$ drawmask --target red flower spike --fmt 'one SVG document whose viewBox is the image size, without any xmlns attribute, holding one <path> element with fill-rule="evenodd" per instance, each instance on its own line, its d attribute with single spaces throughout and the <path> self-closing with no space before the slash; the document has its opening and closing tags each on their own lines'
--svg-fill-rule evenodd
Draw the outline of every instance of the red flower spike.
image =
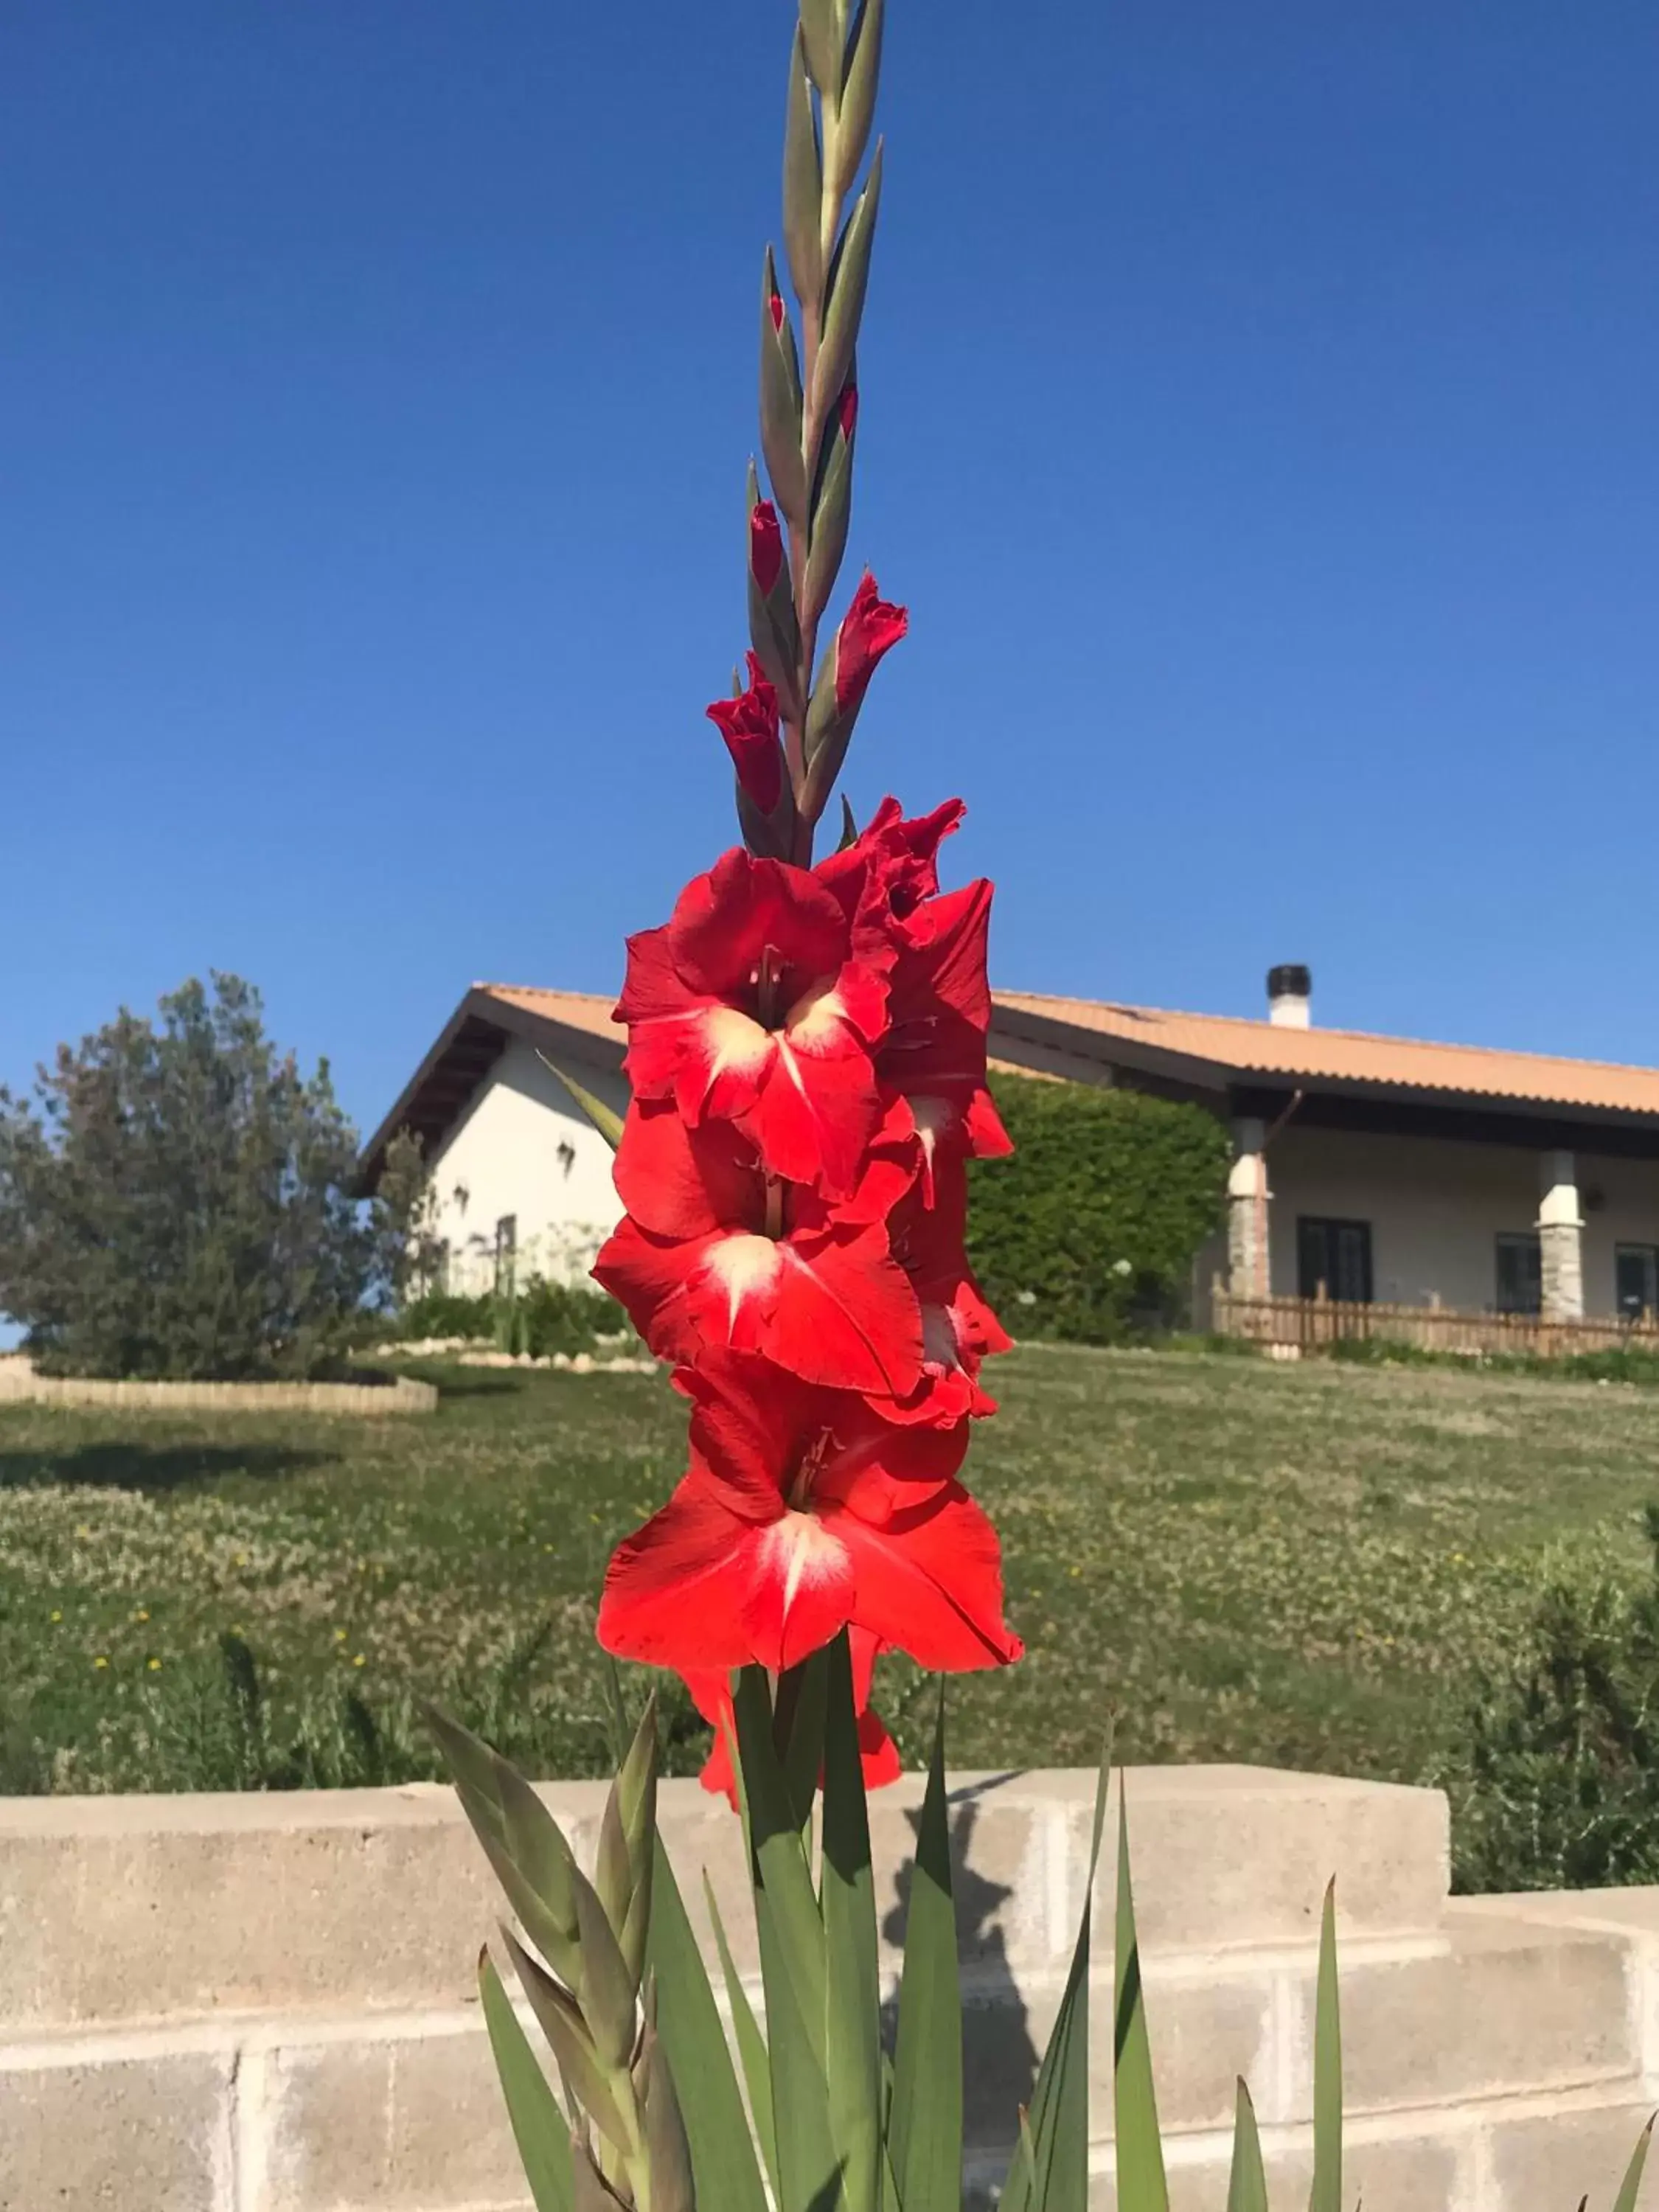
<svg viewBox="0 0 1659 2212">
<path fill-rule="evenodd" d="M 870 1051 L 885 1025 L 885 984 L 875 964 L 850 957 L 852 933 L 842 904 L 809 872 L 738 851 L 687 888 L 668 927 L 629 939 L 628 975 L 617 1015 L 630 1026 L 626 1068 L 636 1096 L 646 1102 L 672 1098 L 691 1127 L 709 1118 L 735 1121 L 752 1138 L 765 1167 L 775 1175 L 844 1200 L 859 1177 L 880 1109 Z"/>
<path fill-rule="evenodd" d="M 878 660 L 908 632 L 908 611 L 879 599 L 873 574 L 866 570 L 837 635 L 835 682 L 836 712 L 844 717 L 856 711 Z"/>
<path fill-rule="evenodd" d="M 965 1433 L 886 1426 L 841 1394 L 811 1390 L 755 1361 L 710 1358 L 688 1381 L 695 1397 L 690 1470 L 666 1505 L 617 1550 L 608 1571 L 597 1627 L 601 1644 L 613 1654 L 691 1673 L 757 1662 L 777 1672 L 800 1662 L 848 1626 L 932 1668 L 957 1672 L 1011 1662 L 1022 1648 L 1003 1620 L 1000 1553 L 993 1527 L 946 1468 L 959 1462 Z"/>
<path fill-rule="evenodd" d="M 744 791 L 763 815 L 770 815 L 779 805 L 782 789 L 782 762 L 779 742 L 779 716 L 776 695 L 752 651 L 748 656 L 750 686 L 740 696 L 714 702 L 707 710 L 708 718 L 715 723 L 726 742 Z"/>
<path fill-rule="evenodd" d="M 872 1164 L 873 1194 L 859 1193 L 838 1212 L 805 1190 L 769 1189 L 756 1156 L 738 1132 L 720 1123 L 690 1130 L 670 1100 L 631 1106 L 616 1164 L 617 1186 L 629 1212 L 594 1262 L 593 1277 L 618 1298 L 650 1346 L 662 1357 L 694 1364 L 726 1349 L 760 1353 L 792 1375 L 836 1389 L 904 1396 L 921 1376 L 921 1322 L 916 1297 L 888 1249 L 885 1229 L 869 1216 L 891 1200 L 891 1164 Z"/>
<path fill-rule="evenodd" d="M 783 567 L 783 540 L 775 510 L 770 501 L 759 501 L 751 512 L 750 555 L 751 570 L 763 595 L 770 595 Z M 751 654 L 751 681 L 753 659 Z"/>
<path fill-rule="evenodd" d="M 768 304 L 773 326 L 775 332 L 781 332 L 785 322 L 787 311 L 784 301 L 781 294 L 775 290 L 769 295 Z"/>
</svg>

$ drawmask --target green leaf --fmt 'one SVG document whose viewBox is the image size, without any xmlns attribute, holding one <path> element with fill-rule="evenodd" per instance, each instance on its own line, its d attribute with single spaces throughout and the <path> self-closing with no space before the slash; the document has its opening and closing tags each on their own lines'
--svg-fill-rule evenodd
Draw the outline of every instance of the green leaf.
<svg viewBox="0 0 1659 2212">
<path fill-rule="evenodd" d="M 1613 2212 L 1635 2212 L 1644 2166 L 1655 2125 L 1655 2118 L 1650 2118 L 1638 2140 L 1613 2208 Z"/>
<path fill-rule="evenodd" d="M 483 2010 L 512 2130 L 537 2212 L 572 2212 L 573 2186 L 569 2125 L 537 2059 L 487 1950 L 480 1955 L 479 1977 Z"/>
<path fill-rule="evenodd" d="M 842 2201 L 848 2212 L 880 2212 L 882 2065 L 877 1923 L 867 1812 L 848 1632 L 843 1629 L 830 1648 L 827 1662 L 828 1705 L 824 1729 L 821 1899 L 826 1971 L 825 2049 L 831 2138 L 842 2174 Z"/>
<path fill-rule="evenodd" d="M 613 1151 L 619 1146 L 623 1130 L 623 1118 L 581 1085 L 564 1069 L 538 1049 L 538 1056 L 556 1078 L 593 1127 Z"/>
<path fill-rule="evenodd" d="M 1119 2212 L 1168 2212 L 1168 2194 L 1158 2124 L 1132 1892 L 1126 1794 L 1121 1777 L 1114 1990 L 1115 2044 L 1114 2094 L 1115 2099 L 1116 2195 Z"/>
<path fill-rule="evenodd" d="M 1267 2187 L 1258 2130 L 1253 2104 L 1246 2084 L 1241 2077 L 1237 2085 L 1235 2132 L 1226 2212 L 1268 2212 Z"/>
<path fill-rule="evenodd" d="M 959 2212 L 962 2194 L 963 2091 L 962 2012 L 945 1771 L 945 1690 L 941 1680 L 933 1745 L 912 1871 L 900 1995 L 889 2138 L 900 2202 L 906 2212 Z"/>
<path fill-rule="evenodd" d="M 584 2019 L 601 2063 L 612 2071 L 627 2069 L 639 2033 L 635 1987 L 604 1906 L 590 1883 L 578 1874 L 576 1893 L 581 1972 L 577 1994 Z"/>
<path fill-rule="evenodd" d="M 1086 2212 L 1088 2189 L 1089 1980 L 1093 1891 L 1103 1834 L 1110 1760 L 1109 1740 L 1098 1777 L 1087 1883 L 1079 1935 L 1064 1993 L 1033 2092 L 1028 2136 L 1024 2131 L 1000 2203 L 1000 2212 Z M 1119 2180 L 1119 2203 L 1123 2212 L 1131 2212 Z"/>
<path fill-rule="evenodd" d="M 822 418 L 840 393 L 851 368 L 867 289 L 869 269 L 879 206 L 883 170 L 883 148 L 878 142 L 868 176 L 836 247 L 829 276 L 823 336 L 813 371 L 813 398 L 817 416 Z"/>
<path fill-rule="evenodd" d="M 765 2001 L 773 2108 L 783 2124 L 778 2127 L 779 2212 L 817 2212 L 838 2198 L 837 2165 L 830 2128 L 825 2044 L 826 1978 L 823 1929 L 795 1807 L 773 1739 L 773 1717 L 765 1674 L 751 1666 L 738 1675 L 734 1701 Z"/>
<path fill-rule="evenodd" d="M 784 1760 L 785 1774 L 799 1828 L 809 1829 L 825 1753 L 825 1732 L 830 1682 L 830 1654 L 827 1649 L 816 1652 L 780 1681 L 780 1697 L 787 1685 L 793 1699 Z"/>
<path fill-rule="evenodd" d="M 1342 2212 L 1343 2119 L 1342 2062 L 1335 1929 L 1334 1881 L 1328 1887 L 1323 1907 L 1317 1978 L 1314 2038 L 1314 2168 L 1309 2212 Z"/>
<path fill-rule="evenodd" d="M 532 1789 L 507 1761 L 436 1708 L 427 1707 L 426 1717 L 454 1778 L 458 1796 L 513 1910 L 538 1949 L 555 1968 L 574 1981 L 580 1975 L 575 1900 L 576 1868 L 565 1838 Z"/>
<path fill-rule="evenodd" d="M 618 1944 L 634 1991 L 640 1988 L 649 1914 L 657 1788 L 656 1700 L 653 1691 L 623 1760 L 603 1812 L 594 1885 Z"/>
<path fill-rule="evenodd" d="M 1655 2126 L 1655 2118 L 1650 2118 L 1638 2139 L 1613 2205 L 1613 2212 L 1635 2212 L 1645 2163 Z"/>
<path fill-rule="evenodd" d="M 795 292 L 814 317 L 819 310 L 823 283 L 822 228 L 823 185 L 821 159 L 803 38 L 799 29 L 790 58 L 786 124 L 783 184 L 783 226 L 786 251 Z"/>
<path fill-rule="evenodd" d="M 659 2034 L 647 2020 L 635 2078 L 643 2108 L 643 2130 L 652 2212 L 696 2212 L 695 2187 L 689 2145 L 677 2089 Z"/>
<path fill-rule="evenodd" d="M 732 2061 L 707 1972 L 672 1868 L 659 1835 L 655 1843 L 652 1913 L 648 1952 L 655 1984 L 657 2030 L 675 2083 L 690 2146 L 697 2203 L 723 2212 L 768 2212 L 766 2195 Z"/>
<path fill-rule="evenodd" d="M 775 2196 L 780 2194 L 775 2117 L 773 2109 L 769 2057 L 766 2045 L 735 1964 L 712 1886 L 705 1871 L 704 1884 L 706 1901 L 721 1963 L 749 2102 L 763 2157 Z"/>
</svg>

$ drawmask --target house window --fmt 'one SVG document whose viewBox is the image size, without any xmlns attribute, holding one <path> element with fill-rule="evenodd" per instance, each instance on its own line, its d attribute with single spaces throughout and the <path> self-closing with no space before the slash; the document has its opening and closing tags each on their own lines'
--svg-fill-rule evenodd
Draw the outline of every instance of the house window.
<svg viewBox="0 0 1659 2212">
<path fill-rule="evenodd" d="M 509 1294 L 514 1286 L 516 1246 L 516 1216 L 510 1214 L 499 1218 L 495 1226 L 495 1286 L 498 1294 Z"/>
<path fill-rule="evenodd" d="M 1615 1248 L 1616 1296 L 1618 1310 L 1621 1317 L 1632 1322 L 1659 1315 L 1659 1246 L 1621 1243 Z"/>
<path fill-rule="evenodd" d="M 1371 1230 L 1370 1222 L 1301 1216 L 1297 1222 L 1298 1294 L 1306 1299 L 1322 1296 L 1346 1303 L 1370 1304 L 1373 1297 Z"/>
<path fill-rule="evenodd" d="M 1525 1316 L 1537 1316 L 1542 1312 L 1541 1242 L 1535 1232 L 1499 1232 L 1496 1240 L 1496 1304 L 1498 1313 Z"/>
</svg>

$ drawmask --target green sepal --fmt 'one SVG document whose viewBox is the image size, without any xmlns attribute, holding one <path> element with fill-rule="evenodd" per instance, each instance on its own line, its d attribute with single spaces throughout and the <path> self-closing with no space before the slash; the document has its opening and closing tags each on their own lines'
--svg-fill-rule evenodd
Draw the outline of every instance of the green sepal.
<svg viewBox="0 0 1659 2212">
<path fill-rule="evenodd" d="M 578 1995 L 581 2011 L 601 2064 L 612 2071 L 625 2069 L 630 2062 L 637 2036 L 635 1989 L 605 1909 L 591 1884 L 578 1874 L 576 1894 L 581 1972 Z"/>
<path fill-rule="evenodd" d="M 837 0 L 800 0 L 800 28 L 805 65 L 812 82 L 831 108 L 839 102 L 842 94 L 843 27 Z"/>
<path fill-rule="evenodd" d="M 786 307 L 781 325 L 775 325 L 770 305 L 775 297 L 781 299 L 772 248 L 765 252 L 761 307 L 759 415 L 762 448 L 774 494 L 784 518 L 798 531 L 805 532 L 807 516 L 805 474 L 802 447 L 802 386 L 794 329 Z"/>
<path fill-rule="evenodd" d="M 620 1144 L 623 1128 L 623 1118 L 583 1086 L 565 1070 L 538 1049 L 538 1056 L 560 1082 L 596 1130 L 614 1151 Z"/>
<path fill-rule="evenodd" d="M 479 1954 L 479 1982 L 482 2007 L 509 2121 L 536 2212 L 573 2212 L 573 2179 L 569 2127 L 486 1949 Z"/>
<path fill-rule="evenodd" d="M 642 1978 L 650 1909 L 657 1787 L 657 1706 L 653 1691 L 606 1801 L 597 1855 L 594 1886 L 618 1942 L 635 1991 Z"/>
<path fill-rule="evenodd" d="M 581 2111 L 618 2153 L 627 2154 L 633 2148 L 628 2128 L 580 2010 L 571 1993 L 544 1970 L 507 1928 L 502 1929 L 503 1940 L 536 2019 L 548 2039 L 570 2094 Z"/>
<path fill-rule="evenodd" d="M 845 851 L 856 843 L 859 834 L 855 819 L 848 799 L 842 794 L 842 832 L 837 851 Z"/>
<path fill-rule="evenodd" d="M 855 23 L 845 64 L 842 94 L 830 129 L 827 131 L 825 164 L 830 191 L 838 201 L 845 197 L 857 174 L 866 150 L 875 108 L 884 21 L 884 0 L 864 0 Z"/>
<path fill-rule="evenodd" d="M 574 1980 L 580 1975 L 574 1883 L 580 1879 L 567 1841 L 528 1784 L 490 1747 L 434 1707 L 428 1706 L 424 1714 L 450 1768 L 459 1801 L 520 1923 L 553 1967 Z"/>
<path fill-rule="evenodd" d="M 652 2212 L 696 2212 L 690 2148 L 675 2084 L 656 2030 L 647 2022 L 643 2033 L 640 2058 L 635 2069 L 635 2087 L 643 2107 L 643 2127 Z"/>
<path fill-rule="evenodd" d="M 844 554 L 849 528 L 852 496 L 853 447 L 856 436 L 856 416 L 851 437 L 842 427 L 839 398 L 825 430 L 815 481 L 802 617 L 807 623 L 816 623 L 831 595 Z"/>
<path fill-rule="evenodd" d="M 787 545 L 780 544 L 781 565 L 769 592 L 763 592 L 753 562 L 753 519 L 761 497 L 757 472 L 752 459 L 748 465 L 745 561 L 749 623 L 753 649 L 777 695 L 784 720 L 798 723 L 802 714 L 799 669 L 800 646 Z"/>
<path fill-rule="evenodd" d="M 869 269 L 879 206 L 883 167 L 883 146 L 878 141 L 867 179 L 836 246 L 828 278 L 823 336 L 814 367 L 814 404 L 821 414 L 839 394 L 851 368 L 867 289 Z"/>
<path fill-rule="evenodd" d="M 816 314 L 823 294 L 823 273 L 821 232 L 823 198 L 822 164 L 802 31 L 799 29 L 791 52 L 786 120 L 783 182 L 783 230 L 792 280 L 798 296 Z"/>
</svg>

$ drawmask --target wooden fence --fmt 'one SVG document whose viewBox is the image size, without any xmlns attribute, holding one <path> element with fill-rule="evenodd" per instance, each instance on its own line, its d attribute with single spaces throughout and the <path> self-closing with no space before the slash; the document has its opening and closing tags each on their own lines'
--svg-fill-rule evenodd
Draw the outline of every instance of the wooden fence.
<svg viewBox="0 0 1659 2212">
<path fill-rule="evenodd" d="M 1659 1323 L 1650 1313 L 1632 1322 L 1614 1317 L 1572 1321 L 1547 1320 L 1539 1316 L 1474 1312 L 1432 1304 L 1368 1304 L 1287 1296 L 1255 1297 L 1237 1295 L 1218 1281 L 1212 1292 L 1215 1331 L 1284 1351 L 1316 1351 L 1344 1340 L 1383 1340 L 1470 1356 L 1504 1352 L 1551 1358 L 1613 1349 L 1637 1349 L 1659 1354 Z"/>
</svg>

